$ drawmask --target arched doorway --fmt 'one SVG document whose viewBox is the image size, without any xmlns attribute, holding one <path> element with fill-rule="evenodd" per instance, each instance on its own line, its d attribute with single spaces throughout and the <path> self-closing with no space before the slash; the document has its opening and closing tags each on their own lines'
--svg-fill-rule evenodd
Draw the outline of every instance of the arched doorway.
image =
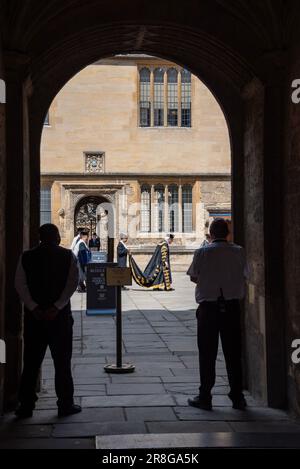
<svg viewBox="0 0 300 469">
<path fill-rule="evenodd" d="M 97 210 L 99 206 L 103 201 L 107 202 L 107 200 L 101 197 L 95 196 L 89 196 L 80 200 L 77 204 L 74 215 L 74 223 L 75 235 L 79 227 L 89 231 L 91 236 L 95 231 L 99 237 L 100 234 L 99 229 L 99 222 L 99 217 L 101 217 Z"/>
<path fill-rule="evenodd" d="M 114 229 L 114 211 L 111 202 L 103 196 L 92 195 L 81 198 L 75 207 L 74 216 L 74 235 L 76 234 L 78 229 L 81 228 L 89 232 L 90 238 L 95 232 L 100 239 L 100 251 L 107 254 L 108 261 L 112 262 L 114 257 L 114 237 L 112 236 Z"/>
</svg>

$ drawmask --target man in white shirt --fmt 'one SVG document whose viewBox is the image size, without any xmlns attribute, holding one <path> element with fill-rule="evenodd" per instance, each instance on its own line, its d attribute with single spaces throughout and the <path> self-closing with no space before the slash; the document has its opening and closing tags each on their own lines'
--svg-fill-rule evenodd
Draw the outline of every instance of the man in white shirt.
<svg viewBox="0 0 300 469">
<path fill-rule="evenodd" d="M 77 233 L 78 234 L 74 237 L 70 247 L 70 249 L 73 253 L 75 248 L 75 247 L 79 241 L 80 239 L 80 235 L 83 230 L 84 232 L 83 228 L 78 228 Z"/>
<path fill-rule="evenodd" d="M 15 414 L 20 418 L 26 418 L 31 417 L 37 399 L 36 388 L 39 372 L 48 346 L 50 347 L 55 369 L 55 387 L 57 396 L 58 416 L 65 416 L 80 412 L 82 408 L 74 404 L 73 398 L 74 390 L 71 369 L 73 320 L 71 311 L 70 300 L 78 285 L 78 271 L 76 258 L 70 250 L 60 247 L 60 236 L 57 227 L 51 224 L 45 224 L 39 229 L 40 239 L 40 244 L 35 248 L 22 254 L 17 268 L 15 280 L 15 287 L 24 305 L 24 364 L 19 393 L 20 405 Z"/>
<path fill-rule="evenodd" d="M 78 286 L 77 291 L 81 293 L 86 293 L 86 268 L 87 264 L 91 261 L 91 252 L 88 246 L 88 241 L 89 235 L 88 231 L 81 230 L 79 237 L 79 241 L 75 245 L 74 250 L 73 248 L 73 253 L 77 259 L 78 268 L 79 274 L 79 282 Z"/>
<path fill-rule="evenodd" d="M 210 226 L 211 243 L 195 252 L 193 261 L 187 273 L 196 285 L 196 300 L 199 305 L 196 313 L 200 372 L 200 382 L 199 395 L 194 398 L 188 400 L 189 405 L 206 410 L 212 410 L 212 399 L 211 392 L 215 382 L 215 364 L 218 351 L 218 341 L 220 335 L 228 376 L 230 388 L 229 396 L 235 409 L 244 410 L 246 405 L 242 387 L 241 332 L 241 314 L 239 301 L 245 296 L 245 281 L 248 275 L 248 271 L 244 249 L 226 240 L 229 233 L 227 222 L 223 219 L 215 219 Z"/>
</svg>

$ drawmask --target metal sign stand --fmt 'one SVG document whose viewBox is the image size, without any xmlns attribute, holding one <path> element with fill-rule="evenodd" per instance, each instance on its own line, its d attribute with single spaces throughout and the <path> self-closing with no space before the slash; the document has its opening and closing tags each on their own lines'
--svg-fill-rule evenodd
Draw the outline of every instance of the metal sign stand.
<svg viewBox="0 0 300 469">
<path fill-rule="evenodd" d="M 123 364 L 122 357 L 122 315 L 121 292 L 121 288 L 123 288 L 119 285 L 115 288 L 117 288 L 116 317 L 116 364 L 106 365 L 104 368 L 107 373 L 122 374 L 135 372 L 135 366 L 131 364 Z"/>
</svg>

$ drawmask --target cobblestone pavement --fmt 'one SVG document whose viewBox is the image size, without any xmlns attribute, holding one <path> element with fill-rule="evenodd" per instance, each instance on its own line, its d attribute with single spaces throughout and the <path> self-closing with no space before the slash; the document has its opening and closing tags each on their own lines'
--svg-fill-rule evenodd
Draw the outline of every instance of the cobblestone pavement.
<svg viewBox="0 0 300 469">
<path fill-rule="evenodd" d="M 76 402 L 83 406 L 82 413 L 66 418 L 57 419 L 53 377 L 55 372 L 49 354 L 44 363 L 42 373 L 42 390 L 33 419 L 17 422 L 11 413 L 2 418 L 0 429 L 0 447 L 24 448 L 93 448 L 96 435 L 108 435 L 158 433 L 262 432 L 291 433 L 300 432 L 300 425 L 290 420 L 284 412 L 264 407 L 247 395 L 249 407 L 246 412 L 234 411 L 227 396 L 228 390 L 225 365 L 220 351 L 217 362 L 217 380 L 213 396 L 214 412 L 207 412 L 187 407 L 187 397 L 197 395 L 199 383 L 198 360 L 197 354 L 194 288 L 184 273 L 176 273 L 174 277 L 175 292 L 149 292 L 135 286 L 122 293 L 123 307 L 123 334 L 124 362 L 134 363 L 136 370 L 132 375 L 107 375 L 104 370 L 104 364 L 115 362 L 115 320 L 112 316 L 86 317 L 85 312 L 85 295 L 75 294 L 73 298 L 73 308 L 75 321 L 74 334 L 73 373 L 74 377 Z"/>
</svg>

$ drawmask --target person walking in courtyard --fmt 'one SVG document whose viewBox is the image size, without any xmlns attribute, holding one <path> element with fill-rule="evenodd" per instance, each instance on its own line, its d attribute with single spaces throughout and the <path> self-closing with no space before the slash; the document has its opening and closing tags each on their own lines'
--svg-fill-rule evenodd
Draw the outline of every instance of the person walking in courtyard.
<svg viewBox="0 0 300 469">
<path fill-rule="evenodd" d="M 127 261 L 128 255 L 130 252 L 127 246 L 128 239 L 128 235 L 124 233 L 121 233 L 120 238 L 120 240 L 117 247 L 117 262 L 119 267 L 127 267 Z"/>
<path fill-rule="evenodd" d="M 88 246 L 88 241 L 89 235 L 88 231 L 81 231 L 80 238 L 75 247 L 73 252 L 77 258 L 79 273 L 79 282 L 77 291 L 81 293 L 86 292 L 86 265 L 90 262 L 91 258 L 91 252 Z"/>
<path fill-rule="evenodd" d="M 73 253 L 75 248 L 75 247 L 79 241 L 80 239 L 80 234 L 83 230 L 83 228 L 79 228 L 78 227 L 77 232 L 76 236 L 73 238 L 70 248 Z"/>
<path fill-rule="evenodd" d="M 73 322 L 70 300 L 78 285 L 78 271 L 76 259 L 71 250 L 60 247 L 60 235 L 56 226 L 52 224 L 45 224 L 39 229 L 40 242 L 39 246 L 22 254 L 16 271 L 15 286 L 21 300 L 24 304 L 24 366 L 19 391 L 19 399 L 20 405 L 16 412 L 17 418 L 31 418 L 37 400 L 36 389 L 39 373 L 48 345 L 54 362 L 55 372 L 55 388 L 57 396 L 58 416 L 65 416 L 80 412 L 82 407 L 75 405 L 73 399 L 74 389 L 71 369 Z"/>
<path fill-rule="evenodd" d="M 215 368 L 218 349 L 219 334 L 221 338 L 222 347 L 225 359 L 230 389 L 229 395 L 234 409 L 244 410 L 246 406 L 246 401 L 243 394 L 242 365 L 241 354 L 241 313 L 239 301 L 245 296 L 245 281 L 248 275 L 248 271 L 244 249 L 240 246 L 230 243 L 226 239 L 229 233 L 228 225 L 224 219 L 215 219 L 210 226 L 211 243 L 195 252 L 193 261 L 187 273 L 190 277 L 192 282 L 196 283 L 196 300 L 199 306 L 196 314 L 200 372 L 200 382 L 199 395 L 194 398 L 188 400 L 189 405 L 206 410 L 212 410 L 212 397 L 211 392 L 215 382 L 216 375 Z"/>
<path fill-rule="evenodd" d="M 128 235 L 124 233 L 120 233 L 120 240 L 117 247 L 117 262 L 119 267 L 127 267 L 127 260 L 129 254 L 130 256 L 130 251 L 127 246 L 128 239 Z M 128 288 L 124 286 L 122 286 L 123 291 L 124 290 L 128 290 Z"/>
</svg>

